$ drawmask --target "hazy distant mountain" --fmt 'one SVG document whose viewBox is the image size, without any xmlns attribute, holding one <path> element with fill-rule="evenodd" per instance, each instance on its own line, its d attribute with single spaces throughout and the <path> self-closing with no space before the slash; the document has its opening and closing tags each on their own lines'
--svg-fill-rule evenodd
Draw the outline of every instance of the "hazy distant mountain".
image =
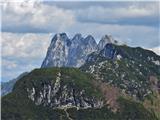
<svg viewBox="0 0 160 120">
<path fill-rule="evenodd" d="M 2 82 L 1 85 L 1 96 L 3 96 L 11 92 L 15 83 L 16 83 L 16 81 L 20 79 L 24 76 L 28 74 L 29 73 L 25 72 L 23 73 L 16 78 L 7 82 Z"/>
</svg>

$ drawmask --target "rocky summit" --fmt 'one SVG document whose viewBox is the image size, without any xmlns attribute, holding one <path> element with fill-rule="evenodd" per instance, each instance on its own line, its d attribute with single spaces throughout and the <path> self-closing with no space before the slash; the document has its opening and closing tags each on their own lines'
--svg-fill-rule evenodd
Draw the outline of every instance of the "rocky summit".
<svg viewBox="0 0 160 120">
<path fill-rule="evenodd" d="M 47 53 L 45 60 L 43 62 L 41 67 L 43 68 L 50 67 L 63 67 L 61 66 L 70 67 L 79 67 L 83 64 L 84 64 L 87 57 L 87 55 L 88 55 L 93 52 L 97 49 L 97 45 L 95 39 L 90 35 L 89 35 L 85 38 L 83 38 L 81 34 L 77 34 L 71 39 L 68 38 L 66 34 L 67 33 L 59 33 L 61 34 L 56 34 L 53 38 L 49 47 Z"/>
<path fill-rule="evenodd" d="M 72 39 L 68 38 L 67 34 L 65 33 L 59 33 L 54 36 L 48 49 L 47 54 L 41 66 L 42 68 L 53 67 L 78 67 L 82 66 L 85 62 L 87 58 L 87 56 L 93 52 L 102 50 L 107 43 L 111 43 L 118 44 L 118 42 L 117 41 L 113 39 L 111 35 L 106 35 L 102 37 L 98 44 L 96 42 L 93 36 L 89 35 L 86 37 L 85 38 L 80 34 L 79 33 L 75 35 Z"/>
</svg>

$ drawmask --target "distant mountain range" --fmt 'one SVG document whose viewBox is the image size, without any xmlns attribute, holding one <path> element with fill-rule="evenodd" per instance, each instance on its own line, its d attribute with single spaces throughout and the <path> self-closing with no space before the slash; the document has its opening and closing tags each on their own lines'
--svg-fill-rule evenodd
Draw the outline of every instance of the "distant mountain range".
<svg viewBox="0 0 160 120">
<path fill-rule="evenodd" d="M 84 39 L 81 34 L 77 34 L 70 40 L 65 33 L 61 33 L 54 36 L 48 49 L 47 54 L 42 64 L 40 69 L 36 69 L 19 78 L 16 82 L 11 93 L 3 96 L 2 99 L 2 119 L 6 120 L 10 119 L 15 120 L 85 120 L 156 120 L 160 119 L 160 56 L 156 55 L 154 52 L 137 47 L 132 47 L 122 44 L 115 40 L 110 35 L 105 35 L 97 45 L 96 41 L 90 34 Z"/>
<path fill-rule="evenodd" d="M 11 92 L 15 83 L 16 83 L 16 81 L 20 79 L 24 76 L 28 74 L 29 73 L 25 72 L 21 74 L 16 78 L 7 82 L 1 82 L 1 96 L 3 96 Z"/>
</svg>

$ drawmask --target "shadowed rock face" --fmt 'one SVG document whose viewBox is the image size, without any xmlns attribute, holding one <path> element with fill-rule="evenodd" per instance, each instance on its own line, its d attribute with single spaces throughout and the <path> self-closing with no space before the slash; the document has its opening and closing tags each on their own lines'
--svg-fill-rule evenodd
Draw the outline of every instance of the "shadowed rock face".
<svg viewBox="0 0 160 120">
<path fill-rule="evenodd" d="M 104 57 L 112 59 L 114 59 L 116 54 L 116 50 L 113 48 L 112 44 L 108 43 L 108 45 L 107 43 L 105 47 L 101 52 L 101 53 Z"/>
<path fill-rule="evenodd" d="M 107 59 L 113 59 L 111 60 L 119 59 L 119 60 L 123 58 L 127 58 L 128 56 L 128 54 L 126 53 L 127 52 L 122 49 L 118 48 L 115 44 L 111 43 L 107 43 L 103 49 L 101 50 L 99 54 L 101 54 L 101 56 Z"/>
<path fill-rule="evenodd" d="M 117 59 L 121 60 L 119 59 L 126 58 L 128 56 L 125 51 L 122 50 L 117 48 L 116 45 L 115 45 L 112 43 L 107 43 L 102 50 L 94 52 L 88 55 L 86 62 L 86 63 L 93 62 L 97 61 L 101 58 L 113 60 Z"/>
</svg>

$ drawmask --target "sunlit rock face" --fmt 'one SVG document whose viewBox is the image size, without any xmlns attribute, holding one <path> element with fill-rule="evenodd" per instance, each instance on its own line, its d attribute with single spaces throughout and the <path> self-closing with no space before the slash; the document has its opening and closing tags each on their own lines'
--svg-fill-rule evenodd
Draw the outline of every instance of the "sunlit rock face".
<svg viewBox="0 0 160 120">
<path fill-rule="evenodd" d="M 57 34 L 54 36 L 48 49 L 46 57 L 42 64 L 42 68 L 47 67 L 51 67 L 55 66 L 59 67 L 68 65 L 67 64 L 68 54 L 69 49 L 71 45 L 71 42 L 65 33 L 60 33 L 62 34 Z"/>
<path fill-rule="evenodd" d="M 61 75 L 60 71 L 57 75 L 56 79 L 54 83 L 41 83 L 41 87 L 38 90 L 36 86 L 34 87 L 27 88 L 27 90 L 28 98 L 33 101 L 36 105 L 41 105 L 50 107 L 54 109 L 56 108 L 71 107 L 75 107 L 79 109 L 82 108 L 84 109 L 89 108 L 101 108 L 103 105 L 103 101 L 101 100 L 96 99 L 95 97 L 89 96 L 86 95 L 86 91 L 83 89 L 77 89 L 77 88 L 74 83 L 69 84 L 65 84 L 61 82 Z"/>
</svg>

